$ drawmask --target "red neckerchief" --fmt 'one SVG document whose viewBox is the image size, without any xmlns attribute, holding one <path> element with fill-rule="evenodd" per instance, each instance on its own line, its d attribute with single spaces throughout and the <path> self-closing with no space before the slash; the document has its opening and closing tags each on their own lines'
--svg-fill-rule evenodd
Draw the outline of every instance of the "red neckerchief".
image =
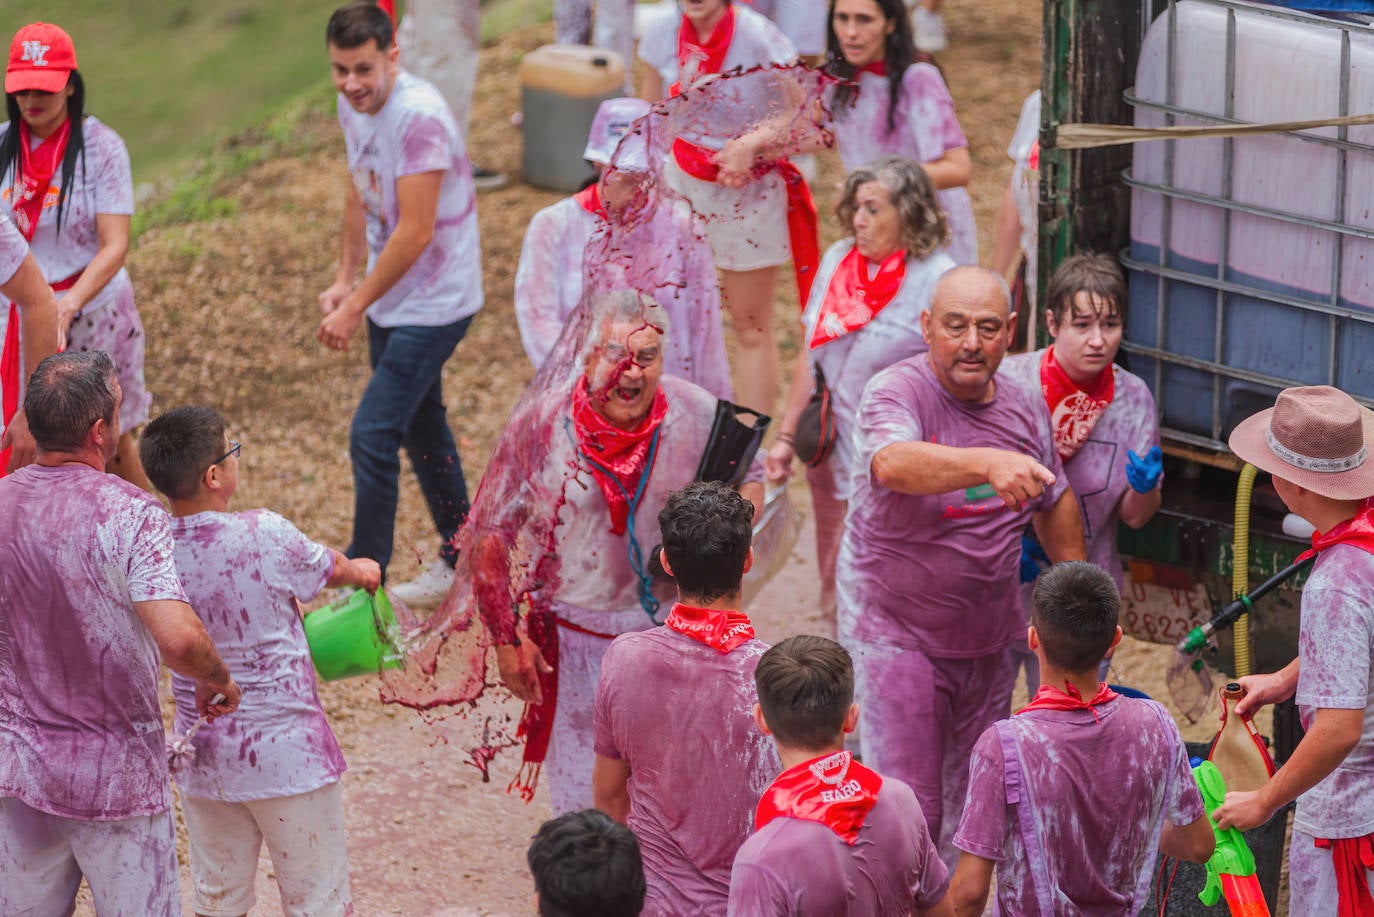
<svg viewBox="0 0 1374 917">
<path fill-rule="evenodd" d="M 60 127 L 46 138 L 35 149 L 30 149 L 31 137 L 28 124 L 21 119 L 19 126 L 19 170 L 13 196 L 13 221 L 27 240 L 32 241 L 44 206 L 49 197 L 57 195 L 58 191 L 50 185 L 63 160 L 71 131 L 71 121 L 68 117 Z"/>
<path fill-rule="evenodd" d="M 821 304 L 817 322 L 808 347 L 813 349 L 863 327 L 874 318 L 893 300 L 905 276 L 906 251 L 899 250 L 888 256 L 879 266 L 875 274 L 870 279 L 867 260 L 855 246 L 841 261 L 834 271 Z"/>
<path fill-rule="evenodd" d="M 764 793 L 757 807 L 755 825 L 757 831 L 779 816 L 818 822 L 829 828 L 852 847 L 864 822 L 876 801 L 883 779 L 878 773 L 853 760 L 849 751 L 842 751 L 799 764 L 783 772 Z"/>
<path fill-rule="evenodd" d="M 613 425 L 594 409 L 585 376 L 579 380 L 573 394 L 573 421 L 580 452 L 589 459 L 593 476 L 599 485 L 610 511 L 612 534 L 625 534 L 630 510 L 627 494 L 635 494 L 642 475 L 653 473 L 647 461 L 652 438 L 666 414 L 667 400 L 662 388 L 658 388 L 648 415 L 634 430 L 623 430 Z"/>
<path fill-rule="evenodd" d="M 739 611 L 729 610 L 715 610 L 686 605 L 679 601 L 673 608 L 664 622 L 665 626 L 723 654 L 728 653 L 756 635 L 747 615 Z"/>
<path fill-rule="evenodd" d="M 1105 683 L 1100 683 L 1097 691 L 1090 700 L 1084 701 L 1078 689 L 1066 680 L 1064 691 L 1048 685 L 1041 685 L 1030 703 L 1017 712 L 1017 715 L 1035 710 L 1057 710 L 1061 711 L 1082 710 L 1092 710 L 1095 720 L 1100 718 L 1094 708 L 1120 696 Z"/>
<path fill-rule="evenodd" d="M 753 176 L 757 178 L 776 170 L 785 183 L 787 202 L 787 227 L 801 307 L 806 305 L 820 259 L 817 211 L 809 187 L 800 172 L 790 160 L 783 158 L 755 165 Z M 690 142 L 679 136 L 673 141 L 672 154 L 679 167 L 687 174 L 701 181 L 717 182 L 720 167 L 714 160 L 717 151 Z"/>
<path fill-rule="evenodd" d="M 682 88 L 682 77 L 687 71 L 689 63 L 696 62 L 696 68 L 692 75 L 692 83 L 706 74 L 720 73 L 733 38 L 735 23 L 734 6 L 727 4 L 723 16 L 713 29 L 707 41 L 703 43 L 698 40 L 694 25 L 684 15 L 680 27 L 677 46 L 677 59 L 680 79 L 669 88 L 670 98 L 679 95 Z"/>
<path fill-rule="evenodd" d="M 879 60 L 880 61 L 871 62 L 855 69 L 855 78 L 864 73 L 871 73 L 881 77 L 887 77 L 887 70 L 885 61 Z"/>
<path fill-rule="evenodd" d="M 1352 518 L 1336 525 L 1324 533 L 1314 532 L 1311 538 L 1312 547 L 1298 556 L 1297 560 L 1301 561 L 1314 556 L 1319 552 L 1338 543 L 1349 544 L 1374 555 L 1374 497 L 1366 500 L 1359 512 Z"/>
<path fill-rule="evenodd" d="M 1061 460 L 1069 459 L 1087 442 L 1095 425 L 1114 398 L 1114 370 L 1110 365 L 1103 371 L 1090 389 L 1084 389 L 1071 380 L 1054 357 L 1054 349 L 1052 345 L 1045 350 L 1040 367 L 1042 390 L 1049 408 L 1055 444 Z"/>
<path fill-rule="evenodd" d="M 1315 847 L 1331 850 L 1337 883 L 1337 917 L 1367 917 L 1374 912 L 1374 898 L 1370 893 L 1367 873 L 1374 870 L 1374 832 L 1362 837 L 1333 839 L 1319 838 L 1314 839 Z"/>
<path fill-rule="evenodd" d="M 598 217 L 604 221 L 609 221 L 608 215 L 600 196 L 599 181 L 591 184 L 586 188 L 572 195 L 578 204 L 587 212 Z"/>
</svg>

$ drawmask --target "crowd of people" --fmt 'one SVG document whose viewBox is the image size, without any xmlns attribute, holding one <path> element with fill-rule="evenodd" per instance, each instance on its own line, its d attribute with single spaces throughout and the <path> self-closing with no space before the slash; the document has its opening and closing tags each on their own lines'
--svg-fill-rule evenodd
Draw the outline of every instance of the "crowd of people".
<svg viewBox="0 0 1374 917">
<path fill-rule="evenodd" d="M 583 191 L 534 215 L 514 288 L 517 328 L 548 404 L 513 424 L 539 464 L 504 468 L 499 510 L 476 521 L 443 393 L 443 371 L 484 303 L 476 218 L 480 183 L 464 143 L 476 62 L 476 3 L 409 3 L 399 31 L 388 3 L 352 2 L 332 15 L 325 31 L 348 167 L 337 270 L 319 298 L 318 343 L 342 351 L 365 335 L 372 372 L 350 421 L 355 507 L 351 544 L 330 549 L 269 510 L 231 511 L 242 448 L 214 408 L 182 405 L 154 416 L 143 380 L 143 335 L 125 262 L 133 200 L 128 153 L 115 132 L 88 114 L 73 41 L 59 26 L 35 22 L 14 35 L 5 78 L 8 123 L 0 126 L 0 290 L 9 305 L 0 377 L 6 456 L 0 508 L 0 914 L 69 913 L 83 877 L 101 915 L 180 913 L 170 776 L 181 795 L 197 915 L 246 915 L 265 842 L 286 914 L 351 914 L 340 750 L 321 705 L 299 608 L 330 588 L 386 589 L 416 607 L 470 603 L 508 693 L 521 701 L 522 787 L 546 773 L 554 813 L 527 852 L 541 915 L 983 914 L 994 883 L 998 914 L 1139 913 L 1160 855 L 1204 863 L 1213 852 L 1213 825 L 1251 829 L 1298 800 L 1289 865 L 1293 914 L 1373 913 L 1374 675 L 1374 415 L 1332 387 L 1293 388 L 1231 434 L 1233 452 L 1271 474 L 1284 503 L 1315 525 L 1317 562 L 1304 592 L 1300 657 L 1280 673 L 1248 677 L 1244 711 L 1296 696 L 1310 731 L 1269 784 L 1205 812 L 1177 726 L 1161 704 L 1119 694 L 1105 683 L 1105 662 L 1122 636 L 1117 522 L 1142 527 L 1160 507 L 1163 465 L 1156 407 L 1146 384 L 1116 362 L 1129 303 L 1121 269 L 1109 255 L 1073 255 L 1048 278 L 1043 312 L 1007 284 L 1030 212 L 1018 202 L 1039 154 L 1022 135 L 992 271 L 978 266 L 968 147 L 939 67 L 916 44 L 943 45 L 937 4 L 858 0 L 760 6 L 693 0 L 640 35 L 644 96 L 604 102 L 582 153 L 599 174 Z M 756 521 L 801 460 L 812 495 L 824 633 L 761 642 L 743 605 Z M 769 444 L 713 464 L 723 415 L 775 413 L 779 350 L 772 318 L 778 267 L 792 261 L 797 278 L 802 346 Z M 410 583 L 387 583 L 404 447 L 441 543 L 436 558 Z M 810 184 L 793 157 L 835 147 L 848 173 L 835 210 L 845 237 L 821 254 Z M 633 51 L 632 9 L 565 2 L 556 7 L 559 37 Z M 758 93 L 752 118 L 715 118 L 706 102 L 732 79 Z M 177 742 L 167 745 L 158 700 L 159 657 L 173 673 Z M 1049 347 L 1013 354 L 1019 308 L 1050 337 Z M 1012 690 L 1024 665 L 1032 702 L 1012 714 Z M 443 43 L 431 17 L 454 23 L 471 43 Z M 607 245 L 655 255 L 619 260 Z M 735 333 L 732 368 L 722 322 Z"/>
</svg>

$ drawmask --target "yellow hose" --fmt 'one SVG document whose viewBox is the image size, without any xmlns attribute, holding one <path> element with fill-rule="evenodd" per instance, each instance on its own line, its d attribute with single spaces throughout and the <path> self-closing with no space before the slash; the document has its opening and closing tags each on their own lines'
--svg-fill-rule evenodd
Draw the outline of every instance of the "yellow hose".
<svg viewBox="0 0 1374 917">
<path fill-rule="evenodd" d="M 1257 468 L 1247 462 L 1240 472 L 1237 486 L 1234 515 L 1233 568 L 1233 598 L 1240 598 L 1248 593 L 1249 542 L 1249 530 L 1251 495 Z M 1241 677 L 1251 674 L 1251 658 L 1248 628 L 1249 614 L 1247 609 L 1235 622 L 1233 634 L 1236 677 Z"/>
</svg>

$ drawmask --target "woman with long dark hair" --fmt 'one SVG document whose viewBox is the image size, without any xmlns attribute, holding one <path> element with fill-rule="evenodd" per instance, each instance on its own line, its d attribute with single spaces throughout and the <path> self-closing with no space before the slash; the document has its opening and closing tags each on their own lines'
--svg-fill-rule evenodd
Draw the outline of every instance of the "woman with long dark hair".
<svg viewBox="0 0 1374 917">
<path fill-rule="evenodd" d="M 972 171 L 968 144 L 956 118 L 953 101 L 938 67 L 915 48 L 907 10 L 902 0 L 831 0 L 827 71 L 854 84 L 838 87 L 834 99 L 837 145 L 846 170 L 852 171 L 889 154 L 920 162 L 939 192 L 940 205 L 947 215 L 951 237 L 949 253 L 958 264 L 977 264 L 977 238 L 971 201 L 966 189 Z"/>
<path fill-rule="evenodd" d="M 59 330 L 68 350 L 100 350 L 108 353 L 117 366 L 123 398 L 118 419 L 121 432 L 116 453 L 107 469 L 146 489 L 151 489 L 140 464 L 132 432 L 147 420 L 151 400 L 143 381 L 144 334 L 134 301 L 132 285 L 124 268 L 134 201 L 129 158 L 124 142 L 113 130 L 85 112 L 85 89 L 71 37 L 57 25 L 35 22 L 20 29 L 13 39 L 6 71 L 5 94 L 8 121 L 0 127 L 0 194 L 13 222 L 28 239 L 34 257 L 58 299 Z"/>
</svg>

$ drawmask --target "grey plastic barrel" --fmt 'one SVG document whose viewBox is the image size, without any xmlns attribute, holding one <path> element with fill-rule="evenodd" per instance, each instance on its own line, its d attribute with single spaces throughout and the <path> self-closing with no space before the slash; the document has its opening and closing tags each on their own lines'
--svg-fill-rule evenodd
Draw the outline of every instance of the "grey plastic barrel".
<svg viewBox="0 0 1374 917">
<path fill-rule="evenodd" d="M 625 64 L 620 55 L 613 52 L 581 45 L 545 45 L 526 55 L 519 66 L 523 119 L 522 173 L 526 182 L 537 187 L 568 192 L 577 191 L 595 172 L 582 157 L 596 111 L 603 101 L 620 96 L 623 91 Z"/>
</svg>

